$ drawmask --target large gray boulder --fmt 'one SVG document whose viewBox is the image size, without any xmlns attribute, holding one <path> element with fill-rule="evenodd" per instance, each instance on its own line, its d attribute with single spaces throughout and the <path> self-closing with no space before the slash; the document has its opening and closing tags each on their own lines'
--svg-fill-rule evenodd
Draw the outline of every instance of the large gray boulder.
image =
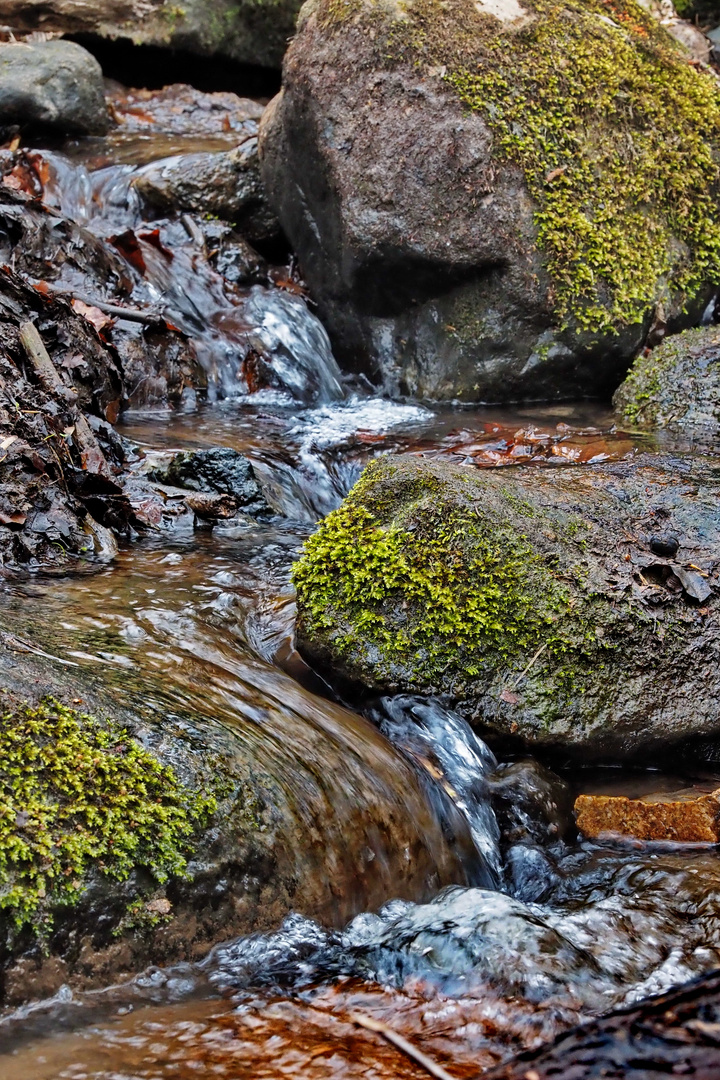
<svg viewBox="0 0 720 1080">
<path fill-rule="evenodd" d="M 109 117 L 104 96 L 102 70 L 93 56 L 79 45 L 63 40 L 49 40 L 29 43 L 21 42 L 0 44 L 0 124 L 42 125 L 62 132 L 86 134 L 103 134 L 109 129 Z"/>
<path fill-rule="evenodd" d="M 703 306 L 718 226 L 717 177 L 713 160 L 718 89 L 712 77 L 694 69 L 663 27 L 631 0 L 623 0 L 614 18 L 601 3 L 548 9 L 539 2 L 395 4 L 371 0 L 342 4 L 313 0 L 304 7 L 283 67 L 283 89 L 261 121 L 260 149 L 267 192 L 299 259 L 341 362 L 364 370 L 391 388 L 426 398 L 505 401 L 522 398 L 564 398 L 612 391 L 647 334 L 657 304 L 673 328 L 693 323 Z M 666 150 L 668 144 L 677 148 L 677 170 Z M 681 205 L 694 206 L 692 226 Z"/>
<path fill-rule="evenodd" d="M 370 465 L 341 507 L 324 520 L 294 571 L 298 608 L 298 644 L 305 656 L 332 679 L 381 691 L 444 696 L 486 737 L 588 757 L 627 758 L 661 752 L 693 736 L 720 736 L 720 634 L 717 620 L 720 560 L 720 490 L 714 465 L 648 456 L 592 468 L 480 470 L 412 457 L 381 458 Z"/>
</svg>

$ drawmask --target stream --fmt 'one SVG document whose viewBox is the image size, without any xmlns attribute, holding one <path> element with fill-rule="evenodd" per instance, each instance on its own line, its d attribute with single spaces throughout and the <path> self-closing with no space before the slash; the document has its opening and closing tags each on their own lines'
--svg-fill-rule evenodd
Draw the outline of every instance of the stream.
<svg viewBox="0 0 720 1080">
<path fill-rule="evenodd" d="M 191 1077 L 418 1078 L 427 1075 L 403 1054 L 352 1022 L 353 1012 L 376 1018 L 410 1039 L 459 1078 L 469 1077 L 590 1017 L 673 986 L 720 965 L 720 858 L 713 847 L 589 842 L 576 834 L 571 801 L 579 791 L 638 792 L 671 787 L 679 779 L 653 770 L 592 769 L 523 759 L 501 760 L 443 703 L 405 697 L 339 702 L 295 650 L 291 565 L 318 520 L 337 506 L 373 455 L 402 452 L 442 457 L 474 467 L 510 467 L 517 462 L 560 469 L 624 457 L 650 444 L 615 429 L 610 411 L 596 404 L 471 410 L 392 400 L 339 372 L 323 327 L 288 274 L 281 283 L 231 285 L 177 216 L 150 221 L 132 183 L 138 172 L 171 155 L 228 149 L 256 131 L 259 107 L 236 117 L 229 105 L 200 114 L 193 94 L 170 115 L 162 93 L 138 100 L 117 86 L 112 93 L 126 121 L 115 135 L 34 150 L 44 201 L 106 241 L 123 230 L 145 230 L 142 273 L 130 263 L 128 304 L 153 306 L 191 339 L 208 381 L 206 396 L 187 386 L 176 408 L 146 402 L 139 391 L 116 427 L 126 442 L 130 474 L 141 478 L 176 451 L 229 446 L 250 458 L 272 512 L 201 529 L 171 491 L 148 531 L 91 572 L 0 579 L 4 628 L 39 647 L 59 664 L 138 702 L 158 717 L 203 716 L 236 729 L 252 758 L 277 779 L 288 807 L 305 828 L 318 830 L 323 859 L 303 872 L 329 876 L 352 864 L 349 837 L 334 823 L 372 798 L 415 820 L 427 872 L 421 885 L 397 888 L 404 872 L 378 840 L 366 836 L 368 873 L 317 919 L 291 913 L 278 928 L 217 945 L 204 959 L 149 969 L 125 983 L 84 991 L 63 987 L 53 998 L 10 1010 L 0 1017 L 0 1072 L 4 1080 L 184 1080 Z M 265 357 L 270 374 L 259 389 L 248 377 L 247 344 Z M 324 821 L 302 820 L 309 785 L 323 793 Z M 392 763 L 402 761 L 412 789 L 402 790 Z M 348 763 L 341 772 L 326 767 L 339 759 Z"/>
</svg>

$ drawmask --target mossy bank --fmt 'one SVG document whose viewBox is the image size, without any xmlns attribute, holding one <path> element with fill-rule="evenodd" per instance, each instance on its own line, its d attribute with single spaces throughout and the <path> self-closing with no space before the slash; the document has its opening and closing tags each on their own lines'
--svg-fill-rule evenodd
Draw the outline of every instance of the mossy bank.
<svg viewBox="0 0 720 1080">
<path fill-rule="evenodd" d="M 297 37 L 285 59 L 283 93 L 265 118 L 262 139 L 266 184 L 282 223 L 300 254 L 342 353 L 358 365 L 372 356 L 408 390 L 426 396 L 500 400 L 520 396 L 565 396 L 610 387 L 641 342 L 657 305 L 676 326 L 695 317 L 709 287 L 720 280 L 720 98 L 715 78 L 699 70 L 653 16 L 631 0 L 510 0 L 492 5 L 463 0 L 415 0 L 388 4 L 370 0 L 312 0 L 303 8 Z"/>
<path fill-rule="evenodd" d="M 657 752 L 688 737 L 720 733 L 720 660 L 715 594 L 720 553 L 720 489 L 714 472 L 650 458 L 589 470 L 473 470 L 415 458 L 381 459 L 371 465 L 341 507 L 328 517 L 309 541 L 294 574 L 298 595 L 298 639 L 305 656 L 331 674 L 378 691 L 420 692 L 448 697 L 487 735 L 570 752 L 621 758 L 649 750 Z M 659 557 L 652 549 L 669 530 L 681 541 L 675 559 Z"/>
</svg>

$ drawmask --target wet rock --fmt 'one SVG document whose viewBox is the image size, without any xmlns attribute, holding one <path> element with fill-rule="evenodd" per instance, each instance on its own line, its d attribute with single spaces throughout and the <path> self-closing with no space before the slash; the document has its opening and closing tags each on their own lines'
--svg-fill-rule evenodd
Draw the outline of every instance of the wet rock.
<svg viewBox="0 0 720 1080">
<path fill-rule="evenodd" d="M 251 513 L 269 512 L 269 508 L 250 462 L 243 454 L 229 448 L 216 447 L 205 450 L 185 451 L 177 454 L 165 468 L 154 470 L 151 475 L 153 479 L 167 484 L 201 493 L 213 493 L 234 498 L 237 507 Z"/>
<path fill-rule="evenodd" d="M 127 732 L 125 740 L 115 744 L 117 755 L 142 752 L 149 784 L 167 783 L 170 768 L 183 791 L 215 799 L 181 842 L 181 859 L 163 881 L 162 862 L 178 853 L 166 847 L 153 871 L 146 845 L 126 865 L 89 858 L 80 869 L 30 893 L 29 869 L 9 863 L 20 891 L 0 911 L 2 940 L 0 1000 L 10 1004 L 53 994 L 62 983 L 80 988 L 108 984 L 152 964 L 202 957 L 213 943 L 242 933 L 273 928 L 292 910 L 339 927 L 361 910 L 378 906 L 395 894 L 427 899 L 439 886 L 466 878 L 464 863 L 478 862 L 461 816 L 447 800 L 444 822 L 437 821 L 412 769 L 367 722 L 303 692 L 289 677 L 244 669 L 242 678 L 258 682 L 253 697 L 243 690 L 250 714 L 219 706 L 216 699 L 204 709 L 152 704 L 143 685 L 126 668 L 116 685 L 106 667 L 103 680 L 54 656 L 48 636 L 8 614 L 0 631 L 0 706 L 4 715 L 49 693 L 105 724 L 108 718 Z M 20 840 L 34 839 L 21 810 L 14 823 Z M 23 896 L 34 902 L 31 921 L 13 919 L 21 912 Z M 81 820 L 87 793 L 69 785 Z M 269 759 L 267 737 L 271 729 L 277 743 Z M 362 800 L 347 799 L 347 788 L 364 792 Z M 269 727 L 258 737 L 257 716 Z M 116 789 L 113 798 L 123 800 L 129 791 Z M 115 824 L 120 832 L 127 827 L 127 815 Z M 0 783 L 13 785 L 0 766 Z M 134 811 L 144 814 L 142 792 Z M 52 850 L 55 861 L 63 858 L 62 848 Z"/>
<path fill-rule="evenodd" d="M 614 394 L 613 404 L 624 420 L 643 428 L 683 433 L 703 442 L 714 442 L 720 433 L 720 326 L 710 326 L 685 332 L 667 339 L 657 348 L 638 357 L 626 379 Z"/>
<path fill-rule="evenodd" d="M 589 1080 L 598 1076 L 631 1077 L 637 1080 L 660 1080 L 670 1075 L 687 1075 L 712 1077 L 717 1073 L 718 1047 L 720 1036 L 720 974 L 713 972 L 681 987 L 581 1026 L 557 1038 L 553 1044 L 520 1055 L 509 1062 L 483 1074 L 486 1080 L 545 1080 L 560 1075 L 579 1080 Z"/>
<path fill-rule="evenodd" d="M 643 216 L 625 193 L 671 163 L 656 134 L 685 138 L 695 164 L 679 169 L 691 203 L 707 206 L 709 237 L 717 215 L 716 179 L 690 148 L 699 113 L 714 110 L 714 79 L 691 68 L 658 22 L 629 0 L 619 10 L 623 33 L 601 3 L 550 12 L 538 3 L 487 5 L 458 0 L 448 7 L 402 9 L 368 0 L 340 8 L 329 0 L 307 3 L 283 65 L 283 91 L 268 108 L 261 123 L 261 159 L 268 196 L 299 259 L 340 361 L 414 397 L 507 401 L 530 397 L 561 398 L 612 391 L 648 332 L 659 301 L 672 329 L 697 321 L 708 293 L 704 240 L 698 246 L 664 195 L 653 195 Z M 644 150 L 627 164 L 627 131 Z M 655 119 L 645 129 L 646 106 Z"/>
<path fill-rule="evenodd" d="M 411 457 L 373 461 L 341 507 L 325 519 L 294 570 L 298 607 L 298 643 L 304 655 L 331 678 L 394 693 L 443 695 L 485 737 L 613 758 L 658 752 L 690 735 L 720 734 L 720 638 L 717 619 L 720 538 L 716 478 L 711 464 L 642 454 L 631 461 L 582 469 L 477 470 Z M 659 527 L 681 540 L 676 559 L 661 559 L 649 546 Z"/>
<path fill-rule="evenodd" d="M 300 0 L 262 0 L 239 4 L 234 0 L 186 0 L 180 5 L 166 5 L 163 0 L 99 0 L 91 4 L 78 0 L 2 0 L 2 18 L 16 30 L 91 34 L 110 41 L 132 38 L 134 42 L 185 51 L 204 57 L 218 57 L 270 68 L 279 68 L 289 38 L 293 33 Z"/>
<path fill-rule="evenodd" d="M 256 139 L 250 138 L 232 151 L 183 155 L 146 165 L 133 181 L 133 186 L 147 203 L 162 211 L 194 212 L 216 216 L 233 223 L 235 228 L 252 242 L 272 239 L 279 234 L 279 225 L 266 200 L 261 182 Z"/>
<path fill-rule="evenodd" d="M 51 128 L 64 133 L 104 134 L 110 126 L 103 88 L 102 70 L 92 55 L 77 44 L 62 40 L 0 43 L 0 124 L 36 125 Z"/>
<path fill-rule="evenodd" d="M 575 812 L 579 831 L 592 839 L 607 834 L 614 834 L 643 840 L 715 843 L 720 842 L 720 790 L 702 792 L 695 787 L 675 791 L 649 794 L 637 799 L 620 796 L 585 794 L 578 796 L 575 803 Z"/>
<path fill-rule="evenodd" d="M 92 325 L 64 301 L 41 294 L 5 267 L 0 276 L 0 564 L 6 569 L 66 565 L 78 558 L 112 555 L 113 542 L 106 533 L 107 527 L 126 533 L 134 515 L 113 475 L 123 461 L 122 445 L 112 437 L 105 418 L 116 418 L 122 393 L 122 376 L 113 353 L 102 343 Z M 27 351 L 34 340 L 39 356 Z"/>
<path fill-rule="evenodd" d="M 125 324 L 121 333 L 113 331 L 112 337 L 121 362 L 124 381 L 124 404 L 128 409 L 141 410 L 161 406 L 181 404 L 186 398 L 186 392 L 204 392 L 207 388 L 207 374 L 200 364 L 193 343 L 183 334 L 177 331 L 152 325 Z"/>
</svg>

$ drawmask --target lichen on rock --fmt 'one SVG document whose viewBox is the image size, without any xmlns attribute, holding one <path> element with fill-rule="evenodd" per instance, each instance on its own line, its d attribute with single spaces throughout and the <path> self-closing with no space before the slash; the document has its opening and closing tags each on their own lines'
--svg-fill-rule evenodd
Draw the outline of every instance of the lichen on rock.
<svg viewBox="0 0 720 1080">
<path fill-rule="evenodd" d="M 157 885 L 186 872 L 195 832 L 208 822 L 217 807 L 217 799 L 211 790 L 190 790 L 183 785 L 171 767 L 164 765 L 119 725 L 109 721 L 101 722 L 47 697 L 36 706 L 20 705 L 2 715 L 0 726 L 0 905 L 12 918 L 17 928 L 29 922 L 42 932 L 51 928 L 53 908 L 77 903 L 86 887 L 89 872 L 123 881 L 139 868 L 149 873 Z"/>
</svg>

